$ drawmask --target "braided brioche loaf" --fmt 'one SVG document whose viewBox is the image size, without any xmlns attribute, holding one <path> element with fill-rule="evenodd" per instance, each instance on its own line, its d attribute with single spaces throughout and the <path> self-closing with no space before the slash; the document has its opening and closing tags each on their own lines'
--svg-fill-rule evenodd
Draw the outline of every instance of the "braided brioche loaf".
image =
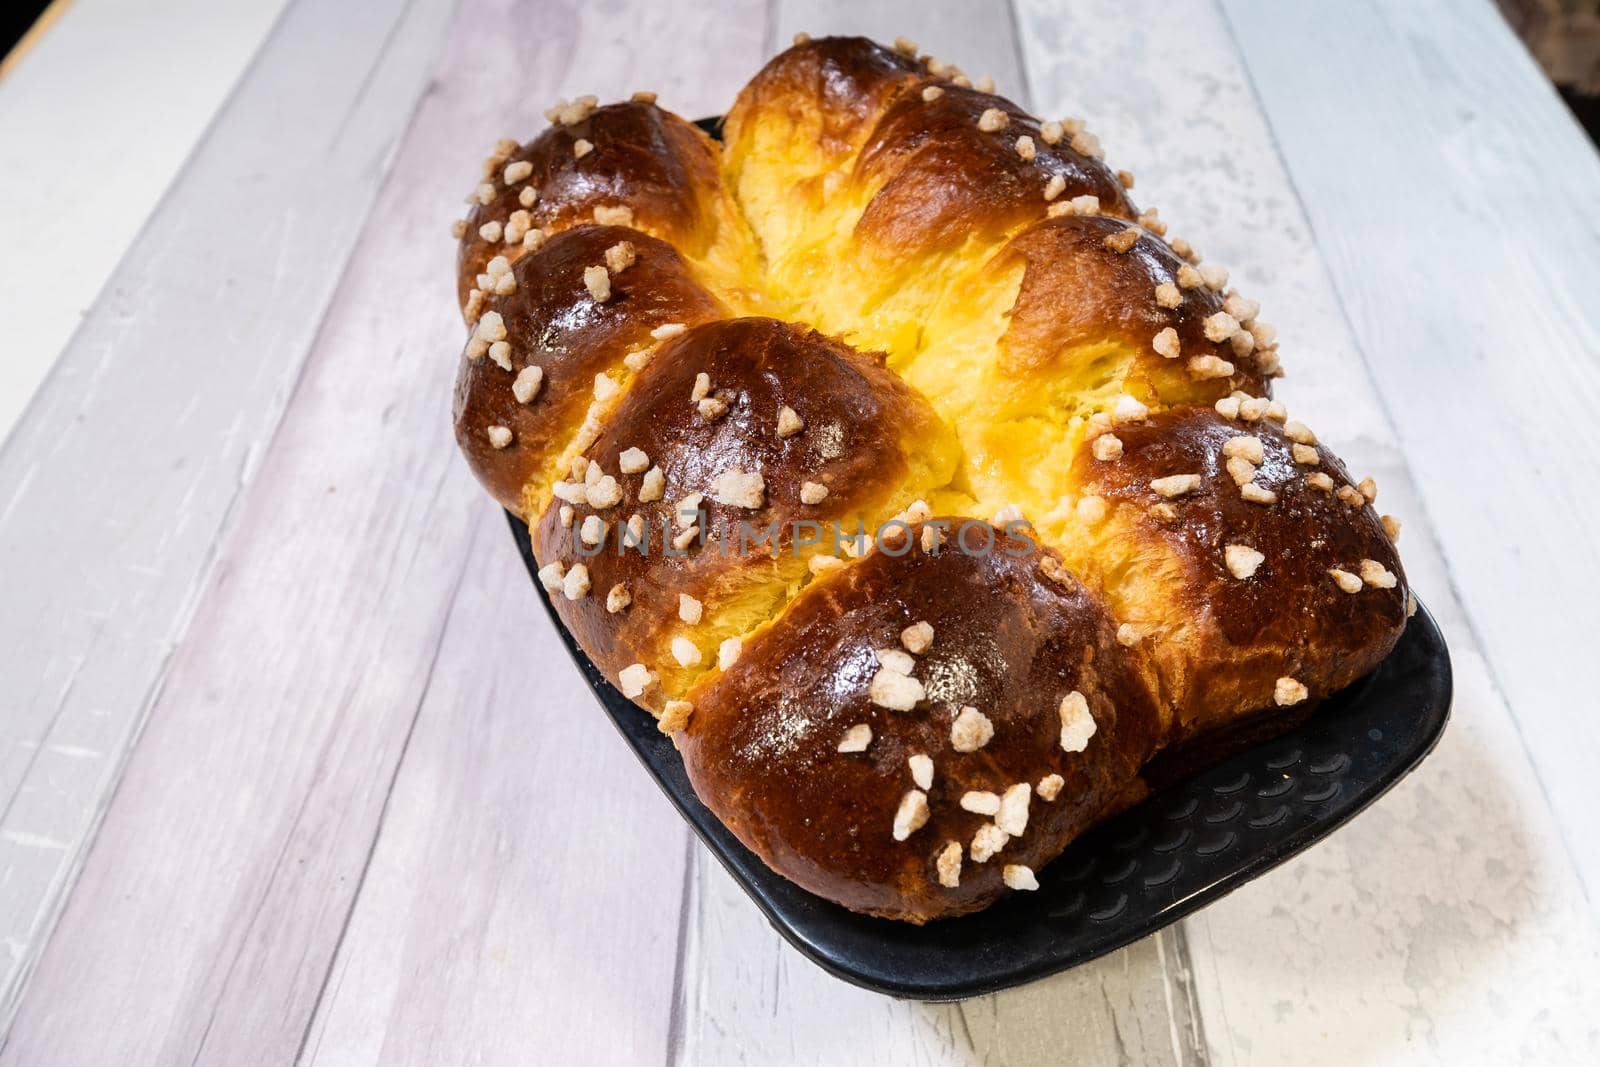
<svg viewBox="0 0 1600 1067">
<path fill-rule="evenodd" d="M 1076 834 L 1143 797 L 1151 760 L 1305 708 L 1371 670 L 1395 643 L 1410 609 L 1391 520 L 1372 511 L 1374 492 L 1269 397 L 1279 367 L 1273 331 L 1211 265 L 1130 200 L 1131 176 L 1109 170 L 1080 122 L 1040 122 L 912 45 L 801 38 L 750 81 L 727 116 L 721 146 L 641 93 L 625 104 L 561 103 L 537 139 L 497 146 L 459 231 L 459 296 L 470 331 L 454 398 L 456 437 L 474 472 L 501 504 L 528 520 L 541 577 L 561 618 L 596 664 L 674 736 L 701 799 L 777 872 L 850 909 L 917 922 L 978 909 L 1033 878 Z"/>
</svg>

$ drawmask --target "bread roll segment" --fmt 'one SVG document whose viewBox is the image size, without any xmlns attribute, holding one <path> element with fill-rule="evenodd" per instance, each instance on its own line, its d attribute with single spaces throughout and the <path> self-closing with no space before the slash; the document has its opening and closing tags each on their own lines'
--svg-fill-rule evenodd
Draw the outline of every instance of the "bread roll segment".
<svg viewBox="0 0 1600 1067">
<path fill-rule="evenodd" d="M 482 181 L 472 197 L 458 256 L 458 290 L 463 306 L 488 262 L 498 254 L 514 261 L 555 233 L 581 223 L 619 221 L 671 242 L 687 255 L 704 258 L 719 240 L 738 244 L 743 225 L 720 180 L 718 146 L 691 123 L 650 103 L 631 101 L 598 107 L 586 102 L 569 106 L 572 122 L 552 125 L 525 146 L 502 141 L 485 161 Z"/>
<path fill-rule="evenodd" d="M 1112 607 L 1156 665 L 1162 703 L 1176 712 L 1169 743 L 1182 741 L 1276 704 L 1277 680 L 1288 676 L 1307 688 L 1310 700 L 1325 697 L 1371 671 L 1391 649 L 1405 623 L 1408 595 L 1398 554 L 1376 515 L 1337 457 L 1323 446 L 1296 443 L 1289 434 L 1312 441 L 1310 430 L 1268 418 L 1225 417 L 1212 408 L 1183 407 L 1107 430 L 1120 441 L 1120 457 L 1102 462 L 1086 447 L 1076 458 L 1070 490 L 1106 501 L 1107 517 L 1096 523 L 1075 522 L 1073 533 L 1060 539 L 1070 566 L 1096 573 Z M 1199 476 L 1192 490 L 1163 497 L 1164 479 Z"/>
<path fill-rule="evenodd" d="M 827 37 L 800 41 L 757 73 L 730 110 L 721 147 L 643 94 L 626 103 L 560 102 L 531 143 L 499 142 L 459 224 L 458 298 L 469 327 L 453 406 L 457 439 L 475 474 L 501 504 L 529 521 L 541 579 L 560 617 L 595 664 L 677 740 L 698 795 L 773 870 L 852 910 L 919 923 L 968 912 L 1038 884 L 1037 873 L 1083 831 L 1144 796 L 1152 769 L 1303 712 L 1373 668 L 1394 646 L 1413 604 L 1394 545 L 1399 525 L 1371 508 L 1376 494 L 1270 395 L 1280 367 L 1276 334 L 1253 302 L 1131 195 L 1132 176 L 1111 169 L 1081 120 L 1040 120 L 908 44 Z"/>
<path fill-rule="evenodd" d="M 979 909 L 1005 892 L 1001 871 L 1010 864 L 1040 869 L 1089 824 L 1144 795 L 1137 771 L 1159 740 L 1159 718 L 1135 657 L 1115 641 L 1116 624 L 1099 599 L 1045 560 L 1054 558 L 979 522 L 949 516 L 942 545 L 925 552 L 918 523 L 903 555 L 881 550 L 807 588 L 770 627 L 751 640 L 730 670 L 705 679 L 690 695 L 695 709 L 681 746 L 695 789 L 719 817 L 769 863 L 810 890 L 860 911 L 918 922 Z M 924 696 L 907 711 L 874 702 L 874 678 L 896 669 L 879 658 L 884 650 L 905 658 Z M 922 786 L 930 816 L 901 842 L 894 839 L 895 817 L 906 794 L 919 788 L 910 761 L 921 754 L 931 761 L 931 783 Z M 1082 752 L 1062 748 L 1062 703 L 1080 697 L 1095 726 Z M 958 751 L 951 737 L 965 708 L 986 719 L 993 736 L 972 751 Z M 960 803 L 969 792 L 1004 797 L 1014 790 L 1008 813 L 970 811 Z M 962 856 L 953 887 L 939 884 L 938 861 L 952 841 Z M 872 739 L 860 753 L 837 751 L 848 731 L 865 723 Z M 932 629 L 923 651 L 911 654 L 901 634 L 921 622 Z M 973 841 L 982 833 L 1000 848 L 982 863 L 975 859 Z M 1050 801 L 1038 795 L 1038 785 L 1054 774 L 1064 781 Z M 1026 828 L 1002 842 L 994 830 L 1001 822 L 1016 827 L 1024 811 Z M 971 553 L 955 543 L 964 534 Z"/>
<path fill-rule="evenodd" d="M 1131 220 L 1136 213 L 1113 172 L 1096 158 L 1075 148 L 1065 135 L 1053 145 L 1045 140 L 1038 121 L 1011 102 L 996 95 L 950 85 L 930 102 L 914 87 L 895 96 L 864 146 L 855 168 L 855 181 L 875 190 L 852 235 L 873 253 L 900 256 L 962 246 L 975 239 L 998 238 L 1018 225 L 1035 220 L 1049 203 L 1066 204 L 1079 197 L 1094 196 L 1098 212 Z M 1033 145 L 1025 156 L 1016 144 L 1023 136 Z M 1079 139 L 1080 148 L 1092 147 Z"/>
<path fill-rule="evenodd" d="M 808 556 L 833 549 L 832 527 L 874 529 L 916 497 L 948 482 L 956 462 L 956 444 L 929 404 L 882 366 L 881 356 L 859 352 L 798 325 L 760 317 L 709 322 L 663 343 L 606 420 L 581 472 L 558 489 L 532 527 L 536 559 L 586 567 L 591 590 L 585 597 L 555 596 L 557 612 L 608 677 L 638 662 L 656 676 L 638 696 L 652 710 L 682 695 L 694 678 L 715 666 L 722 640 L 744 636 L 777 613 L 809 577 Z M 680 596 L 691 596 L 701 605 L 699 618 L 687 624 L 680 614 Z M 630 523 L 645 536 L 642 551 L 618 547 Z M 620 497 L 598 496 L 587 488 L 606 476 L 616 480 Z M 689 642 L 696 656 L 690 664 L 674 655 L 673 641 Z M 619 585 L 630 602 L 618 610 L 606 600 Z M 593 537 L 603 528 L 601 545 L 583 543 L 585 522 Z M 826 494 L 812 504 L 807 485 L 825 487 Z M 800 425 L 785 425 L 785 409 Z"/>
<path fill-rule="evenodd" d="M 652 331 L 722 318 L 726 308 L 695 279 L 678 251 L 665 242 L 626 227 L 585 225 L 556 234 L 537 254 L 519 259 L 511 269 L 517 287 L 510 294 L 488 296 L 462 356 L 455 395 L 454 417 L 458 444 L 482 482 L 505 508 L 526 516 L 541 509 L 558 460 L 580 431 L 596 398 L 597 375 L 619 384 L 632 374 L 627 355 L 657 345 Z M 607 274 L 608 299 L 597 302 L 585 282 L 585 272 L 604 264 L 607 250 L 625 244 L 632 248 L 633 262 L 613 279 Z M 511 432 L 508 445 L 491 441 L 488 429 L 498 426 Z M 529 397 L 530 377 L 520 379 L 531 367 L 537 370 L 538 387 Z"/>
</svg>

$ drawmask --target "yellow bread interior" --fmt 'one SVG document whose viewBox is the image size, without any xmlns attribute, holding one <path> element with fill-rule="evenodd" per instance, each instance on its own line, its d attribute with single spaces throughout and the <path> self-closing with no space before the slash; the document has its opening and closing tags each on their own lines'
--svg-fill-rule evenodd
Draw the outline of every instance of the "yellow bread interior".
<svg viewBox="0 0 1600 1067">
<path fill-rule="evenodd" d="M 661 656 L 658 668 L 660 690 L 667 700 L 683 695 L 702 676 L 716 667 L 720 645 L 729 638 L 746 638 L 778 617 L 785 606 L 814 578 L 810 562 L 813 556 L 838 554 L 832 533 L 825 530 L 815 544 L 796 545 L 771 555 L 752 543 L 741 568 L 723 573 L 701 599 L 704 611 L 699 624 L 683 632 L 702 653 L 700 665 L 682 667 L 669 655 Z M 918 441 L 907 457 L 908 465 L 903 483 L 838 520 L 840 541 L 845 541 L 856 528 L 870 534 L 917 499 L 955 500 L 947 490 L 959 458 L 959 446 L 953 434 L 937 431 Z"/>
<path fill-rule="evenodd" d="M 1135 368 L 1144 353 L 1112 329 L 1052 352 L 1030 351 L 1025 366 L 1008 363 L 1003 343 L 1024 282 L 1025 263 L 1002 253 L 1010 239 L 1044 221 L 1046 209 L 1006 230 L 975 235 L 952 247 L 900 257 L 862 240 L 857 224 L 885 181 L 862 178 L 855 167 L 860 146 L 823 145 L 814 116 L 774 110 L 742 125 L 722 148 L 721 166 L 728 197 L 717 213 L 717 233 L 696 252 L 682 252 L 692 275 L 736 316 L 760 315 L 806 324 L 861 351 L 883 352 L 887 366 L 927 400 L 942 422 L 906 444 L 914 466 L 895 491 L 842 521 L 860 520 L 869 531 L 920 499 L 936 514 L 990 519 L 1009 507 L 1019 509 L 1044 543 L 1058 550 L 1079 575 L 1094 576 L 1119 612 L 1147 586 L 1116 562 L 1123 554 L 1097 551 L 1112 527 L 1095 530 L 1079 519 L 1069 471 L 1096 415 L 1108 414 L 1125 394 L 1156 410 L 1193 397 L 1157 395 Z M 660 700 L 678 698 L 715 665 L 719 645 L 729 637 L 748 637 L 779 616 L 787 603 L 813 579 L 808 557 L 829 548 L 820 544 L 747 564 L 722 576 L 704 599 L 703 620 L 687 634 L 702 652 L 702 664 L 681 668 L 663 649 L 658 661 Z M 528 515 L 538 515 L 550 501 L 550 484 L 588 444 L 582 431 L 574 433 L 549 476 L 527 486 Z M 625 390 L 633 377 L 619 366 L 615 375 Z M 594 405 L 590 421 L 604 420 L 604 405 Z"/>
</svg>

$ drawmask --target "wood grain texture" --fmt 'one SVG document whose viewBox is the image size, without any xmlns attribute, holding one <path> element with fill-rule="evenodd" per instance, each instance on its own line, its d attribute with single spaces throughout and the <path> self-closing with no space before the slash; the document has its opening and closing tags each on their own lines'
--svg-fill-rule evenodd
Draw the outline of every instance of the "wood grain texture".
<svg viewBox="0 0 1600 1067">
<path fill-rule="evenodd" d="M 185 162 L 285 6 L 283 0 L 61 0 L 48 6 L 28 34 L 0 60 L 0 205 L 0 323 L 5 323 L 4 358 L 0 360 L 0 440 L 4 439 Z"/>
<path fill-rule="evenodd" d="M 431 287 L 449 270 L 449 251 L 419 257 L 414 249 L 436 247 L 439 209 L 397 213 L 390 185 L 354 254 L 359 268 L 339 286 L 287 415 L 262 463 L 198 608 L 189 639 L 175 657 L 100 836 L 20 1008 L 3 1059 L 20 1063 L 170 1062 L 286 1063 L 299 1045 L 371 845 L 373 830 L 431 669 L 442 621 L 464 566 L 470 494 L 455 482 L 441 400 L 459 327 L 446 306 L 431 318 L 403 300 L 397 315 L 390 297 Z M 393 25 L 384 52 L 414 53 L 425 71 L 435 53 L 443 8 L 421 7 Z M 289 39 L 282 62 L 303 71 L 305 42 Z M 368 81 L 368 92 L 392 94 L 405 86 Z M 329 28 L 313 20 L 302 31 L 320 38 Z M 389 120 L 391 133 L 405 124 L 404 111 Z"/>
<path fill-rule="evenodd" d="M 470 550 L 467 578 L 454 603 L 429 689 L 367 874 L 304 1049 L 304 1063 L 612 1064 L 661 1061 L 682 1024 L 677 999 L 689 857 L 699 846 L 615 733 L 571 664 L 536 599 L 499 514 L 478 496 L 441 423 L 432 434 L 484 523 Z M 440 83 L 461 86 L 425 107 L 419 126 L 467 124 L 479 152 L 501 134 L 526 134 L 543 125 L 536 115 L 551 98 L 591 91 L 606 100 L 651 87 L 665 106 L 691 116 L 720 113 L 761 59 L 765 13 L 733 2 L 672 11 L 646 2 L 600 11 L 578 4 L 551 23 L 567 35 L 546 37 L 540 61 L 475 46 L 492 4 L 465 3 Z M 451 182 L 471 186 L 473 151 L 443 156 Z M 509 20 L 529 19 L 539 5 L 516 4 Z M 419 180 L 438 166 L 409 158 Z M 419 392 L 443 388 L 431 379 L 411 382 Z M 419 148 L 440 143 L 419 133 Z"/>
<path fill-rule="evenodd" d="M 1022 23 L 1036 92 L 1068 113 L 1087 112 L 1111 159 L 1137 173 L 1140 204 L 1152 204 L 1211 260 L 1233 269 L 1235 285 L 1263 302 L 1264 317 L 1278 325 L 1289 375 L 1278 394 L 1357 470 L 1377 478 L 1382 508 L 1407 520 L 1402 548 L 1410 579 L 1446 629 L 1458 673 L 1454 719 L 1439 749 L 1397 790 L 1334 837 L 1185 922 L 1210 1059 L 1216 1063 L 1483 1062 L 1583 1062 L 1600 1044 L 1582 996 L 1600 980 L 1599 942 L 1553 814 L 1503 700 L 1486 674 L 1471 624 L 1458 605 L 1392 424 L 1318 254 L 1318 245 L 1251 91 L 1251 75 L 1233 45 L 1227 22 L 1211 6 L 1108 2 L 1062 8 L 1027 2 Z M 1392 390 L 1382 394 L 1401 423 L 1418 407 Z M 1448 35 L 1450 20 L 1440 15 L 1431 28 Z M 1367 245 L 1368 261 L 1384 258 Z"/>
<path fill-rule="evenodd" d="M 887 999 L 833 980 L 782 942 L 727 874 L 702 850 L 697 850 L 688 931 L 681 1041 L 674 1045 L 673 1064 L 1063 1064 L 1184 1064 L 1204 1062 L 1204 1042 L 1189 983 L 1183 944 L 1173 928 L 1088 965 L 1017 989 L 952 1004 L 925 1004 Z"/>
<path fill-rule="evenodd" d="M 1335 287 L 1385 398 L 1465 605 L 1554 805 L 1596 914 L 1600 917 L 1600 822 L 1579 815 L 1592 807 L 1600 744 L 1592 714 L 1600 667 L 1591 645 L 1600 624 L 1600 497 L 1582 490 L 1585 461 L 1600 448 L 1600 428 L 1591 416 L 1600 402 L 1600 157 L 1490 2 L 1351 3 L 1338 34 L 1326 40 L 1308 32 L 1312 14 L 1293 5 L 1228 1 L 1223 4 L 1306 207 Z"/>
<path fill-rule="evenodd" d="M 658 1062 L 668 1045 L 689 832 L 598 710 L 523 575 L 520 561 L 500 515 L 474 505 L 478 520 L 468 563 L 360 892 L 303 1049 L 303 1064 L 561 1064 Z"/>
<path fill-rule="evenodd" d="M 626 93 L 637 78 L 677 71 L 658 83 L 665 100 L 692 112 L 729 97 L 755 61 L 763 23 L 710 7 L 698 22 L 642 5 L 608 10 L 489 2 L 458 11 L 442 69 L 406 134 L 281 425 L 163 689 L 75 895 L 44 955 L 4 1052 L 4 1062 L 289 1062 L 313 1035 L 321 1048 L 396 1061 L 437 1062 L 441 1048 L 481 1040 L 481 1054 L 521 1063 L 565 1034 L 600 1062 L 610 1039 L 665 1047 L 686 836 L 677 821 L 634 827 L 658 844 L 606 831 L 650 792 L 569 666 L 559 675 L 548 627 L 505 630 L 495 656 L 475 584 L 462 585 L 468 564 L 507 557 L 471 547 L 476 525 L 501 521 L 467 474 L 452 444 L 447 401 L 463 332 L 450 295 L 454 249 L 447 227 L 494 137 L 544 125 L 538 114 L 558 92 Z M 477 919 L 493 938 L 498 915 L 515 924 L 503 944 L 539 951 L 509 974 L 542 967 L 543 981 L 477 999 L 487 977 L 465 967 L 461 927 Z M 408 911 L 392 910 L 394 878 L 417 890 L 416 928 L 444 943 L 417 942 L 426 960 L 406 984 L 382 965 Z M 575 716 L 550 738 L 580 747 L 593 737 L 610 768 L 539 746 L 538 733 L 502 745 L 499 732 L 533 725 L 521 711 L 543 675 L 542 713 Z M 456 866 L 475 845 L 504 843 L 516 833 L 514 856 L 560 864 L 464 879 Z M 614 1030 L 603 1010 L 635 976 L 652 990 L 632 1030 Z M 503 802 L 504 836 L 463 836 L 460 824 L 478 799 Z M 393 845 L 374 851 L 400 768 L 415 736 L 420 756 L 395 800 Z M 533 596 L 515 561 L 478 577 L 503 598 Z M 572 806 L 571 820 L 549 824 L 527 803 L 529 785 Z M 619 924 L 648 877 L 667 903 Z M 484 40 L 483 27 L 532 25 L 538 18 L 561 30 Z M 376 863 L 372 912 L 358 923 L 350 909 Z M 362 1019 L 402 1014 L 373 1050 Z M 607 847 L 620 847 L 640 865 L 630 872 L 600 865 Z M 619 878 L 610 902 L 585 887 L 598 869 Z M 554 882 L 568 888 L 570 909 L 527 893 Z M 387 864 L 421 851 L 440 861 L 423 872 Z M 444 996 L 439 960 L 458 964 L 456 994 Z M 589 936 L 549 931 L 582 910 Z M 721 82 L 713 63 L 738 52 L 748 57 Z M 347 930 L 355 937 L 332 986 L 329 972 Z M 453 604 L 466 613 L 453 642 L 442 640 Z M 331 988 L 330 1012 L 310 1035 L 317 1003 Z M 543 752 L 535 779 L 514 756 Z M 635 775 L 597 804 L 597 781 L 619 781 Z M 548 833 L 567 834 L 573 854 L 544 843 Z M 418 995 L 442 1014 L 413 1018 Z M 516 662 L 515 649 L 538 646 L 542 657 Z M 538 1022 L 522 993 L 542 995 Z M 441 759 L 453 780 L 439 781 L 430 766 Z M 613 934 L 609 954 L 588 942 Z M 455 736 L 466 715 L 475 735 Z"/>
<path fill-rule="evenodd" d="M 0 679 L 0 1010 L 0 1022 L 10 1018 L 19 988 L 70 882 L 214 565 L 222 532 L 236 522 L 348 253 L 374 195 L 393 141 L 422 89 L 442 3 L 299 6 L 280 23 L 254 67 L 132 248 L 0 453 Z"/>
</svg>

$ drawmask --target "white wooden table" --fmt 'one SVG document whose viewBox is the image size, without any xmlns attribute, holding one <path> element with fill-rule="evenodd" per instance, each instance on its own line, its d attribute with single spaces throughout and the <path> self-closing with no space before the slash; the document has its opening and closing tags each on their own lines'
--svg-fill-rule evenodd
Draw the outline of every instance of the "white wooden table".
<svg viewBox="0 0 1600 1067">
<path fill-rule="evenodd" d="M 1600 759 L 1599 554 L 1591 464 L 1600 447 L 1600 160 L 1486 0 L 1285 4 L 1272 0 L 673 2 L 658 0 L 292 0 L 0 450 L 0 987 L 6 1064 L 329 1063 L 1592 1063 L 1600 1061 Z M 1382 486 L 1384 509 L 1404 517 L 1407 570 L 1451 640 L 1458 688 L 1452 725 L 1436 753 L 1385 800 L 1310 852 L 1158 936 L 1051 981 L 956 1005 L 898 1003 L 839 984 L 786 948 L 676 818 L 596 709 L 537 607 L 500 518 L 454 454 L 446 408 L 461 331 L 452 305 L 450 220 L 494 137 L 530 134 L 555 96 L 651 88 L 689 117 L 717 113 L 768 54 L 798 30 L 908 36 L 1050 114 L 1086 114 L 1140 195 L 1261 299 L 1284 339 L 1287 402 Z"/>
</svg>

